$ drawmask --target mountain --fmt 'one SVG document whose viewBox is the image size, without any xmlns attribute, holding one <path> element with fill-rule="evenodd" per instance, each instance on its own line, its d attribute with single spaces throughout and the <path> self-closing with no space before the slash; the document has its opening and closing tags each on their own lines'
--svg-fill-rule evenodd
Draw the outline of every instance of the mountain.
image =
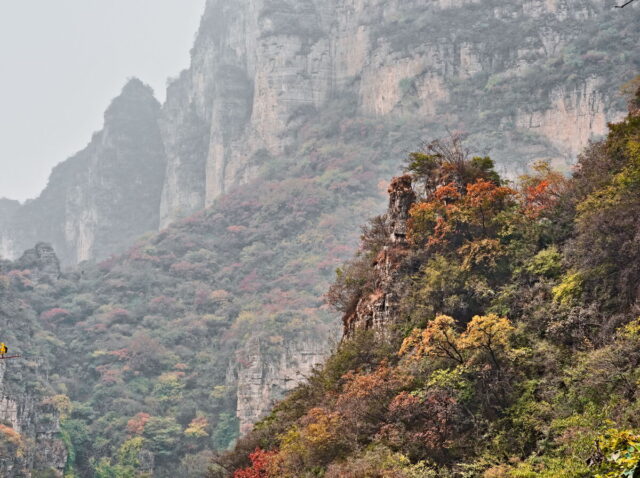
<svg viewBox="0 0 640 478">
<path fill-rule="evenodd" d="M 116 98 L 105 112 L 103 130 L 94 134 L 88 146 L 82 151 L 54 168 L 45 189 L 38 198 L 21 205 L 5 200 L 0 208 L 0 243 L 2 256 L 15 259 L 27 248 L 40 241 L 52 243 L 63 264 L 74 264 L 91 259 L 108 257 L 111 253 L 125 249 L 144 233 L 157 229 L 159 225 L 159 208 L 166 158 L 159 126 L 160 105 L 154 97 L 152 90 L 136 78 L 126 84 L 120 96 Z"/>
<path fill-rule="evenodd" d="M 217 458 L 210 477 L 416 477 L 633 477 L 640 467 L 640 383 L 639 254 L 640 172 L 640 87 L 624 121 L 611 125 L 608 137 L 585 150 L 571 179 L 541 163 L 514 188 L 501 180 L 489 158 L 466 155 L 458 140 L 432 142 L 424 152 L 410 155 L 407 174 L 391 181 L 389 211 L 369 223 L 359 253 L 346 265 L 329 292 L 333 303 L 343 311 L 344 334 L 340 347 L 315 372 L 239 442 L 235 450 Z"/>
<path fill-rule="evenodd" d="M 7 319 L 13 329 L 29 323 L 29 334 L 12 340 L 12 348 L 40 359 L 39 401 L 55 400 L 66 456 L 65 473 L 77 476 L 202 476 L 216 451 L 227 449 L 280 399 L 313 374 L 339 337 L 340 320 L 324 299 L 338 267 L 358 248 L 359 226 L 369 215 L 383 212 L 388 179 L 403 167 L 403 159 L 423 142 L 461 128 L 469 133 L 466 144 L 481 154 L 473 167 L 488 175 L 523 172 L 532 160 L 549 157 L 564 169 L 592 134 L 605 134 L 605 120 L 620 116 L 624 108 L 617 88 L 637 71 L 638 16 L 634 7 L 622 16 L 599 2 L 466 3 L 430 2 L 242 2 L 209 1 L 192 54 L 192 66 L 169 85 L 166 104 L 159 106 L 148 89 L 135 79 L 114 103 L 122 114 L 105 117 L 105 127 L 83 154 L 58 166 L 43 197 L 21 206 L 12 201 L 0 201 L 1 243 L 14 251 L 1 273 L 18 308 Z M 347 266 L 338 274 L 347 294 L 334 286 L 327 297 L 354 299 L 349 291 L 373 293 L 352 304 L 358 315 L 344 325 L 374 322 L 387 322 L 402 295 L 384 288 L 398 284 L 392 273 L 379 279 L 381 294 Z M 406 196 L 399 194 L 397 214 L 364 229 L 367 244 L 381 244 L 380 231 L 392 230 L 402 253 Z M 50 242 L 64 267 L 58 274 L 43 274 L 33 261 L 50 248 L 39 246 L 21 258 L 19 251 L 42 241 Z M 393 268 L 401 254 L 357 261 L 359 270 Z M 466 306 L 467 297 L 461 292 L 449 300 L 453 313 Z M 489 146 L 497 166 L 493 172 L 484 157 Z M 6 383 L 4 394 L 21 394 L 15 383 Z M 379 354 L 376 344 L 365 343 L 358 350 Z M 390 186 L 398 193 L 409 187 L 403 179 Z"/>
<path fill-rule="evenodd" d="M 591 137 L 605 134 L 607 122 L 621 117 L 625 108 L 616 88 L 635 74 L 640 63 L 635 47 L 638 41 L 637 9 L 613 10 L 606 1 L 538 0 L 515 4 L 503 1 L 360 1 L 270 0 L 229 2 L 208 0 L 191 56 L 191 66 L 169 84 L 166 103 L 159 109 L 149 90 L 134 79 L 106 115 L 104 132 L 98 132 L 86 150 L 56 167 L 42 196 L 15 211 L 0 209 L 2 255 L 12 259 L 39 240 L 52 243 L 66 266 L 124 251 L 133 239 L 213 205 L 220 196 L 261 176 L 270 163 L 286 158 L 290 160 L 304 148 L 300 131 L 331 111 L 344 120 L 375 121 L 387 130 L 400 123 L 411 124 L 410 133 L 400 129 L 394 141 L 409 151 L 422 139 L 442 136 L 448 130 L 465 130 L 476 149 L 491 152 L 501 172 L 511 176 L 524 171 L 531 160 L 548 157 L 568 166 Z M 127 211 L 126 217 L 115 217 L 115 210 Z"/>
<path fill-rule="evenodd" d="M 572 160 L 591 136 L 605 134 L 607 120 L 619 117 L 624 105 L 614 100 L 616 79 L 609 76 L 608 63 L 623 77 L 634 73 L 638 59 L 633 52 L 636 20 L 611 12 L 604 2 L 534 1 L 517 4 L 501 1 L 482 2 L 412 1 L 385 2 L 373 0 L 348 2 L 265 0 L 254 2 L 208 1 L 192 56 L 192 66 L 169 87 L 166 114 L 168 167 L 161 212 L 163 225 L 208 205 L 219 195 L 257 175 L 262 162 L 285 155 L 298 144 L 297 129 L 331 104 L 343 109 L 343 115 L 414 122 L 426 137 L 439 136 L 445 128 L 468 130 L 482 148 L 490 148 L 504 171 L 523 170 L 531 158 L 548 156 Z M 615 54 L 621 48 L 630 54 L 622 59 Z M 196 146 L 193 137 L 202 139 Z"/>
</svg>

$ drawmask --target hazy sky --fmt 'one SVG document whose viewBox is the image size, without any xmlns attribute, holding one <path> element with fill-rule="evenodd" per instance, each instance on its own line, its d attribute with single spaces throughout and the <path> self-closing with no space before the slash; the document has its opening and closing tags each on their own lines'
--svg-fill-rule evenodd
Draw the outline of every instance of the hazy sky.
<svg viewBox="0 0 640 478">
<path fill-rule="evenodd" d="M 189 65 L 189 53 L 206 0 L 0 0 L 0 196 L 22 200 L 37 196 L 44 186 L 52 167 L 86 146 L 93 132 L 101 128 L 103 113 L 112 98 L 116 96 L 129 77 L 136 76 L 152 86 L 160 100 L 164 99 L 166 79 L 177 74 Z"/>
</svg>

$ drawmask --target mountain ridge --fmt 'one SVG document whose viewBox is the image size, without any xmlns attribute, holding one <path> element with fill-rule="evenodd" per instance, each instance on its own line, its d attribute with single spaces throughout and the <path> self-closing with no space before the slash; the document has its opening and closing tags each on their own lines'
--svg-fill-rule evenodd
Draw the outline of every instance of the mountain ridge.
<svg viewBox="0 0 640 478">
<path fill-rule="evenodd" d="M 622 16 L 605 9 L 603 2 L 457 2 L 389 2 L 361 0 L 346 3 L 245 0 L 231 3 L 211 0 L 195 47 L 192 67 L 171 84 L 167 102 L 162 107 L 134 82 L 143 107 L 123 108 L 124 120 L 95 137 L 95 148 L 55 172 L 61 187 L 46 207 L 25 218 L 24 230 L 44 237 L 29 237 L 25 249 L 48 239 L 63 261 L 62 274 L 43 274 L 28 261 L 1 261 L 0 290 L 11 306 L 0 318 L 26 334 L 11 338 L 13 347 L 41 357 L 33 371 L 28 364 L 30 397 L 47 401 L 57 396 L 42 420 L 59 424 L 58 436 L 64 443 L 55 472 L 82 476 L 202 476 L 216 451 L 226 449 L 308 375 L 331 349 L 330 339 L 339 336 L 340 318 L 323 300 L 338 267 L 358 248 L 358 227 L 369 215 L 383 212 L 389 178 L 397 175 L 403 158 L 428 138 L 447 136 L 447 130 L 467 130 L 469 147 L 479 153 L 471 169 L 491 183 L 494 173 L 524 174 L 530 161 L 549 157 L 566 172 L 573 152 L 625 108 L 616 99 L 617 86 L 637 72 L 637 8 Z M 343 267 L 335 297 L 349 299 L 341 306 L 357 313 L 348 324 L 384 322 L 400 296 L 387 286 L 392 275 L 359 277 Z M 441 286 L 451 283 L 458 288 L 446 304 L 448 313 L 464 320 L 492 294 L 492 285 L 477 279 L 471 292 L 465 291 L 464 272 L 451 268 L 419 292 L 430 300 L 414 298 L 424 312 Z M 355 263 L 361 270 L 391 271 L 406 252 L 401 237 L 413 229 L 392 218 L 366 226 L 362 234 L 373 248 L 392 227 L 397 240 L 387 251 Z M 562 321 L 549 321 L 554 335 L 573 344 L 586 340 L 591 311 L 579 310 Z M 523 272 L 556 280 L 558 254 L 548 250 Z M 505 253 L 493 240 L 458 254 L 477 257 L 468 267 L 492 267 L 493 252 Z M 567 275 L 558 291 L 559 301 L 570 303 L 588 277 Z M 142 161 L 154 190 L 136 187 L 136 177 L 125 168 Z M 76 172 L 77 162 L 117 160 L 118 168 Z M 23 397 L 19 382 L 0 383 L 3 395 Z M 301 426 L 337 423 L 334 416 L 313 415 Z M 356 357 L 382 354 L 366 340 L 354 353 Z M 482 357 L 465 348 L 463 359 L 474 367 Z M 490 146 L 497 165 L 493 173 L 485 156 Z M 124 211 L 124 222 L 99 220 Z M 588 177 L 596 185 L 609 178 L 605 173 Z M 501 305 L 506 308 L 513 298 L 506 290 Z M 0 209 L 12 211 L 16 203 L 2 202 Z M 540 329 L 548 324 L 531 310 Z M 249 464 L 244 455 L 235 462 L 240 467 Z M 342 22 L 331 18 L 335 11 L 345 15 Z M 526 291 L 535 303 L 537 289 Z M 271 439 L 287 430 L 274 428 Z M 149 134 L 130 127 L 129 119 Z M 630 246 L 622 240 L 612 250 Z M 509 271 L 501 259 L 494 266 Z M 426 209 L 422 226 L 430 224 Z M 481 362 L 493 370 L 495 361 Z"/>
</svg>

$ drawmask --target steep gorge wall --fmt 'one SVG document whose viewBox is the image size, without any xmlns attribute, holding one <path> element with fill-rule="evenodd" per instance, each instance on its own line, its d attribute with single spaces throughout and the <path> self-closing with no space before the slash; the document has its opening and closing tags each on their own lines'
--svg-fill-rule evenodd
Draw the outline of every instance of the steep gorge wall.
<svg viewBox="0 0 640 478">
<path fill-rule="evenodd" d="M 328 105 L 356 104 L 345 110 L 348 115 L 418 124 L 425 137 L 441 134 L 444 127 L 468 130 L 482 144 L 506 143 L 498 159 L 513 158 L 502 166 L 514 169 L 539 156 L 572 157 L 592 134 L 603 133 L 603 123 L 619 114 L 611 105 L 613 84 L 607 77 L 573 65 L 566 70 L 577 75 L 565 84 L 563 76 L 537 84 L 538 68 L 559 58 L 583 24 L 597 24 L 603 2 L 535 1 L 518 4 L 495 0 L 489 2 L 352 0 L 346 1 L 210 0 L 192 54 L 192 66 L 169 86 L 167 101 L 162 109 L 139 81 L 131 83 L 106 114 L 104 131 L 96 134 L 87 149 L 56 169 L 42 197 L 21 207 L 12 202 L 0 202 L 0 245 L 3 255 L 15 256 L 39 239 L 53 242 L 66 264 L 103 257 L 126 248 L 138 235 L 159 228 L 211 205 L 226 192 L 256 177 L 266 162 L 304 150 L 299 143 L 301 125 L 313 124 Z M 275 357 L 258 346 L 229 373 L 227 384 L 236 388 L 237 414 L 243 431 L 267 412 L 274 400 L 295 385 L 325 354 L 319 340 L 287 343 Z M 382 325 L 394 310 L 396 294 L 390 286 L 400 255 L 408 189 L 400 181 L 394 190 L 397 215 L 390 214 L 391 243 L 375 263 L 379 278 L 375 293 L 360 302 L 354 315 L 345 323 L 346 331 Z M 497 130 L 503 136 L 483 136 L 485 129 Z"/>
<path fill-rule="evenodd" d="M 281 399 L 302 381 L 309 376 L 314 367 L 323 362 L 329 351 L 325 343 L 316 339 L 310 338 L 285 344 L 283 351 L 274 357 L 261 349 L 260 344 L 253 344 L 252 353 L 246 356 L 240 357 L 227 378 L 228 384 L 236 388 L 237 407 L 236 414 L 239 421 L 240 432 L 241 436 L 250 431 L 254 423 L 267 414 L 271 409 L 276 401 Z"/>
<path fill-rule="evenodd" d="M 606 7 L 604 2 L 550 1 L 535 0 L 515 5 L 507 2 L 350 0 L 346 2 L 331 1 L 245 0 L 232 3 L 210 0 L 192 54 L 192 67 L 170 86 L 163 117 L 168 163 L 161 208 L 162 226 L 210 204 L 224 192 L 254 177 L 263 159 L 285 154 L 296 139 L 296 128 L 335 97 L 354 95 L 358 100 L 357 114 L 365 116 L 409 117 L 426 125 L 434 123 L 475 133 L 480 127 L 469 118 L 482 122 L 480 115 L 494 103 L 507 103 L 507 111 L 491 112 L 506 131 L 532 133 L 541 145 L 535 154 L 572 160 L 591 137 L 604 134 L 607 122 L 621 115 L 620 106 L 612 105 L 612 86 L 602 74 L 579 75 L 590 68 L 555 65 L 555 70 L 576 69 L 569 85 L 560 76 L 553 82 L 538 83 L 535 77 L 548 62 L 563 61 L 563 50 L 580 36 L 575 29 L 600 20 Z M 517 156 L 518 144 L 511 144 L 503 156 Z M 526 87 L 509 91 L 504 85 L 528 83 Z M 525 167 L 514 159 L 508 168 Z"/>
<path fill-rule="evenodd" d="M 67 449 L 60 436 L 59 419 L 56 411 L 51 404 L 43 403 L 36 397 L 28 393 L 22 392 L 16 393 L 8 383 L 7 375 L 16 371 L 4 361 L 0 361 L 0 443 L 1 451 L 5 452 L 0 454 L 0 476 L 7 477 L 30 477 L 33 470 L 48 471 L 53 472 L 55 476 L 62 476 L 65 468 L 67 457 Z"/>
<path fill-rule="evenodd" d="M 608 130 L 607 124 L 621 119 L 625 114 L 621 111 L 617 112 L 608 110 L 605 96 L 599 91 L 600 83 L 597 78 L 591 77 L 581 87 L 568 90 L 564 88 L 554 89 L 550 94 L 551 108 L 544 110 L 528 111 L 518 110 L 516 122 L 518 128 L 535 132 L 548 139 L 553 145 L 564 157 L 572 158 L 578 155 L 591 138 L 604 136 Z"/>
<path fill-rule="evenodd" d="M 617 86 L 636 71 L 640 60 L 632 46 L 638 41 L 638 9 L 631 7 L 623 17 L 602 0 L 531 0 L 516 4 L 502 0 L 482 2 L 470 0 L 237 0 L 208 0 L 193 50 L 191 67 L 170 84 L 162 110 L 140 81 L 131 82 L 107 113 L 104 130 L 96 134 L 87 148 L 55 169 L 41 197 L 18 208 L 8 203 L 0 205 L 0 254 L 13 259 L 37 240 L 52 242 L 65 264 L 102 258 L 125 249 L 137 237 L 211 205 L 222 194 L 257 177 L 262 165 L 296 150 L 299 126 L 313 122 L 317 114 L 330 104 L 356 102 L 355 111 L 345 106 L 345 115 L 408 121 L 421 125 L 425 137 L 440 136 L 448 129 L 468 131 L 477 147 L 489 150 L 507 174 L 522 171 L 531 160 L 544 157 L 559 158 L 569 163 L 592 136 L 603 135 L 607 122 L 618 118 L 624 108 L 616 95 Z"/>
<path fill-rule="evenodd" d="M 51 397 L 51 389 L 39 370 L 45 359 L 39 356 L 36 345 L 39 326 L 30 316 L 30 309 L 16 293 L 15 282 L 20 282 L 20 278 L 7 273 L 15 267 L 31 270 L 29 286 L 44 287 L 60 276 L 59 262 L 50 245 L 39 244 L 34 248 L 28 251 L 14 264 L 0 261 L 0 341 L 6 342 L 9 347 L 9 356 L 21 355 L 14 359 L 0 360 L 0 477 L 31 477 L 34 471 L 42 472 L 47 476 L 63 476 L 67 460 L 68 451 L 61 434 L 59 411 Z"/>
</svg>

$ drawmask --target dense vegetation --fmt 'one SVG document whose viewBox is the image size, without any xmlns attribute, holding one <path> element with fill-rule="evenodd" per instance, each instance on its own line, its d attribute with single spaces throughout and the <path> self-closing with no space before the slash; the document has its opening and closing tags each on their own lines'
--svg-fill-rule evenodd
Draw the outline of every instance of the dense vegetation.
<svg viewBox="0 0 640 478">
<path fill-rule="evenodd" d="M 611 125 L 608 137 L 585 150 L 571 178 L 564 178 L 543 162 L 515 185 L 500 180 L 488 158 L 468 158 L 458 139 L 434 142 L 409 157 L 408 168 L 420 197 L 410 209 L 408 244 L 398 247 L 385 238 L 384 220 L 376 219 L 366 228 L 360 253 L 341 272 L 331 294 L 347 314 L 360 299 L 371 293 L 375 278 L 371 263 L 382 248 L 403 247 L 396 287 L 403 291 L 397 315 L 385 332 L 367 331 L 348 337 L 321 368 L 240 441 L 234 452 L 218 457 L 210 476 L 232 475 L 236 478 L 305 477 L 633 477 L 640 473 L 640 243 L 640 88 L 623 123 Z"/>
<path fill-rule="evenodd" d="M 355 103 L 349 98 L 338 98 L 334 105 L 299 130 L 300 148 L 281 158 L 265 157 L 259 180 L 228 194 L 210 208 L 141 241 L 124 254 L 96 264 L 85 263 L 58 278 L 39 278 L 36 271 L 18 262 L 0 262 L 0 317 L 4 341 L 24 355 L 25 361 L 8 364 L 9 390 L 19 396 L 27 385 L 35 398 L 56 397 L 69 456 L 66 473 L 70 476 L 118 477 L 153 472 L 155 476 L 201 476 L 208 466 L 212 450 L 226 449 L 238 437 L 235 372 L 248 364 L 257 351 L 266 364 L 278 359 L 288 345 L 309 337 L 328 346 L 337 329 L 337 317 L 322 300 L 336 267 L 346 259 L 357 243 L 357 225 L 373 210 L 382 209 L 384 185 L 378 183 L 395 169 L 394 160 L 422 134 L 404 121 L 354 119 Z"/>
<path fill-rule="evenodd" d="M 251 159 L 261 168 L 254 181 L 226 194 L 212 207 L 142 240 L 124 254 L 55 278 L 44 278 L 19 263 L 0 261 L 0 337 L 23 355 L 23 361 L 7 363 L 6 387 L 11 396 L 38 401 L 38 421 L 59 428 L 68 454 L 67 477 L 201 476 L 216 451 L 231 447 L 239 435 L 234 375 L 256 355 L 275 363 L 288 345 L 311 337 L 321 342 L 336 333 L 336 316 L 322 300 L 335 269 L 356 245 L 358 223 L 382 207 L 381 195 L 400 158 L 422 138 L 443 135 L 447 127 L 469 130 L 471 144 L 482 152 L 489 147 L 501 169 L 522 171 L 532 158 L 560 155 L 544 136 L 515 127 L 519 113 L 546 110 L 554 93 L 580 91 L 588 80 L 600 78 L 597 90 L 618 110 L 617 85 L 639 68 L 637 9 L 623 15 L 575 0 L 556 2 L 557 12 L 536 12 L 536 2 L 508 4 L 502 0 L 433 7 L 422 2 L 398 2 L 399 16 L 375 21 L 370 37 L 400 60 L 435 47 L 447 96 L 431 115 L 424 115 L 416 86 L 430 71 L 400 80 L 403 97 L 390 116 L 362 117 L 355 92 L 336 92 L 322 109 L 302 108 L 292 118 L 285 153 L 275 158 L 261 150 Z M 634 333 L 632 324 L 637 278 L 636 204 L 624 202 L 633 197 L 633 144 L 624 142 L 637 131 L 631 119 L 584 155 L 581 168 L 570 182 L 543 165 L 517 187 L 500 180 L 485 157 L 462 161 L 459 171 L 446 165 L 461 160 L 445 143 L 432 143 L 431 150 L 412 156 L 409 169 L 423 197 L 412 211 L 412 232 L 398 287 L 404 291 L 398 319 L 384 343 L 365 333 L 344 344 L 307 385 L 297 390 L 231 454 L 218 461 L 229 470 L 249 466 L 248 454 L 253 453 L 254 466 L 237 476 L 278 475 L 407 476 L 548 473 L 569 474 L 564 464 L 588 471 L 580 459 L 610 457 L 612 447 L 636 443 L 634 433 L 604 435 L 608 426 L 635 429 Z M 345 313 L 373 288 L 371 262 L 386 242 L 383 220 L 375 220 L 365 228 L 362 252 L 343 269 L 329 297 Z M 263 16 L 273 17 L 274 34 L 304 33 L 307 39 L 317 38 L 317 27 L 290 21 L 291 2 L 269 2 Z M 147 111 L 138 104 L 118 104 L 117 137 L 154 142 L 158 135 L 131 125 L 128 113 Z M 0 423 L 0 458 L 23 457 L 31 444 L 6 423 Z M 117 191 L 143 152 L 125 148 L 105 190 Z M 27 229 L 35 225 L 60 231 L 65 219 L 46 206 L 43 218 L 22 217 Z M 57 170 L 55 177 L 72 186 L 85 163 L 83 154 Z M 132 183 L 119 206 L 144 197 L 145 190 Z M 439 146 L 455 154 L 438 167 L 431 160 Z M 194 132 L 193 149 L 207 142 L 208 127 Z M 197 41 L 214 41 L 219 22 L 202 22 L 212 28 Z M 100 230 L 101 248 L 112 251 L 112 237 Z M 158 219 L 154 213 L 133 220 L 141 225 Z M 602 435 L 599 454 L 593 452 L 593 438 Z M 481 342 L 485 328 L 492 331 L 491 344 Z M 479 64 L 464 72 L 463 58 Z M 113 206 L 114 196 L 104 193 L 100 199 Z M 160 167 L 146 170 L 159 181 Z M 122 207 L 108 208 L 118 218 Z M 131 238 L 132 228 L 117 233 Z"/>
</svg>

